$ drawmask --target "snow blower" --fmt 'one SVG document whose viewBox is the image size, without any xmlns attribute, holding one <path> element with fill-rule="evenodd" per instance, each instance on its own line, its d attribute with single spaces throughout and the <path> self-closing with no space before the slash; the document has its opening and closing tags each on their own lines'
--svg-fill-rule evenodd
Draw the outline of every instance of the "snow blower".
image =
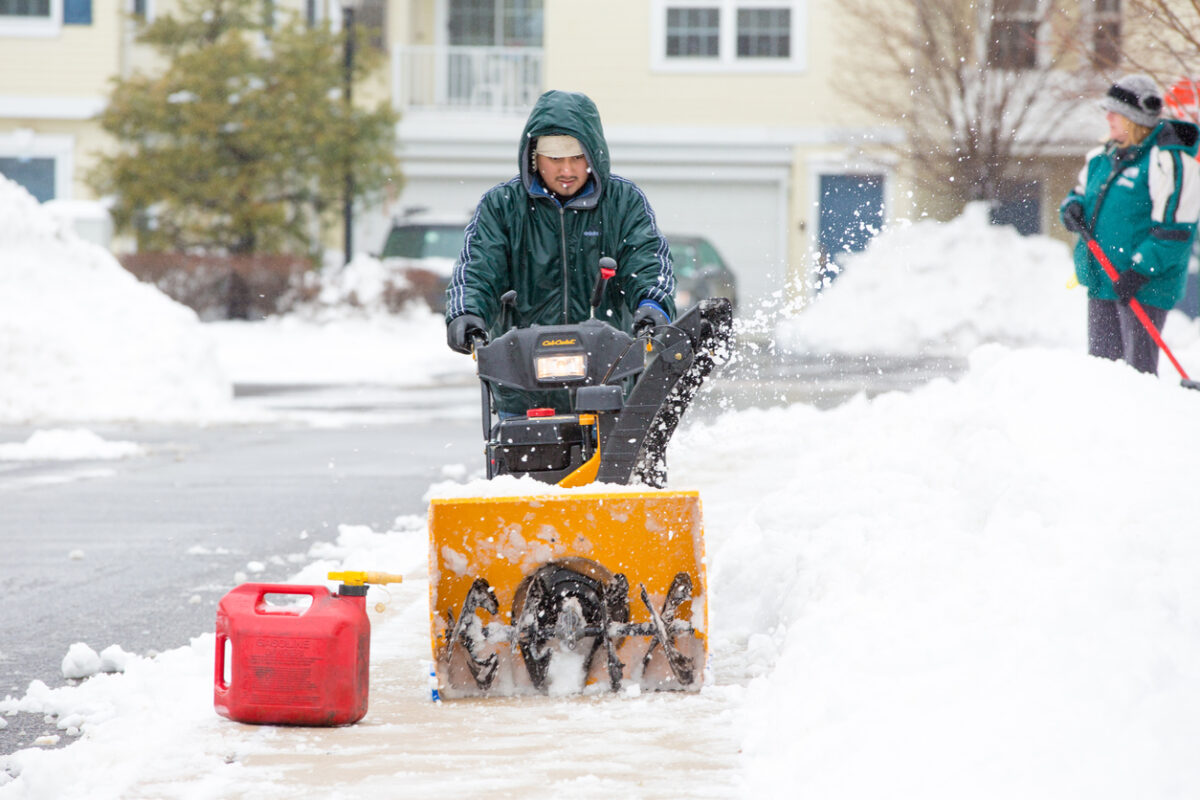
<svg viewBox="0 0 1200 800">
<path fill-rule="evenodd" d="M 702 300 L 673 323 L 633 337 L 595 318 L 576 324 L 511 329 L 488 344 L 478 339 L 474 351 L 481 383 L 487 476 L 527 476 L 547 485 L 545 491 L 432 499 L 429 511 L 431 629 L 438 696 L 444 697 L 579 693 L 594 685 L 599 690 L 699 690 L 707 659 L 706 583 L 700 497 L 694 491 L 666 491 L 665 446 L 710 370 L 730 357 L 733 312 L 728 299 Z M 571 409 L 532 408 L 523 416 L 496 418 L 495 386 L 526 391 L 565 389 Z M 611 268 L 602 262 L 593 308 Z"/>
</svg>

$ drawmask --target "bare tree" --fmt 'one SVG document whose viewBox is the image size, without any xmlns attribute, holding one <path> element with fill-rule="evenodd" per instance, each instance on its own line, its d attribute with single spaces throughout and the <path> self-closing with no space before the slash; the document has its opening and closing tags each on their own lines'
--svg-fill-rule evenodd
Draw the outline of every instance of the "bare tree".
<svg viewBox="0 0 1200 800">
<path fill-rule="evenodd" d="M 1064 138 L 1060 121 L 1086 94 L 1079 89 L 1091 66 L 1071 67 L 1079 59 L 1064 59 L 1071 49 L 1054 31 L 1078 24 L 1045 0 L 844 0 L 842 8 L 849 43 L 840 74 L 845 76 L 842 94 L 878 117 L 903 128 L 904 141 L 885 146 L 896 150 L 918 184 L 961 202 L 999 199 L 1006 180 L 1021 177 L 1026 162 L 1050 143 Z"/>
</svg>

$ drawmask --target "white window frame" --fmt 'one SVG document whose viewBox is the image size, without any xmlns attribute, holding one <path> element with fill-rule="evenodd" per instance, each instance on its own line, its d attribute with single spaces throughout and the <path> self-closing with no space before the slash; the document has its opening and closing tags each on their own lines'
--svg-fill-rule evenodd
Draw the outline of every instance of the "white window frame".
<svg viewBox="0 0 1200 800">
<path fill-rule="evenodd" d="M 63 22 L 63 7 L 62 0 L 50 0 L 48 17 L 21 17 L 13 15 L 0 15 L 0 37 L 13 38 L 51 38 L 56 37 L 60 34 Z"/>
<path fill-rule="evenodd" d="M 651 0 L 651 70 L 657 72 L 690 73 L 766 73 L 799 72 L 805 70 L 807 65 L 807 0 Z M 790 57 L 786 58 L 742 57 L 737 56 L 737 14 L 740 9 L 789 9 L 791 13 Z M 716 8 L 719 12 L 719 30 L 718 57 L 712 58 L 667 57 L 666 52 L 667 19 L 669 10 L 682 8 Z"/>
<path fill-rule="evenodd" d="M 39 134 L 30 129 L 24 128 L 8 132 L 0 133 L 0 156 L 8 158 L 46 158 L 55 160 L 55 200 L 73 200 L 72 189 L 75 165 L 75 136 L 68 134 Z"/>
<path fill-rule="evenodd" d="M 1032 71 L 1047 67 L 1047 47 L 1050 42 L 1050 7 L 1047 0 L 1033 0 L 1034 9 L 1017 10 L 1011 13 L 1002 13 L 996 10 L 996 2 L 993 0 L 989 18 L 993 25 L 1003 22 L 1026 23 L 1033 23 L 1035 27 L 1033 49 L 1034 62 L 1031 66 L 1012 67 L 1001 65 L 991 65 L 995 68 L 1013 72 Z M 983 55 L 985 62 L 990 62 L 991 41 L 985 41 Z M 993 35 L 990 28 L 983 28 L 984 35 Z M 981 10 L 986 10 L 987 6 L 980 6 Z"/>
<path fill-rule="evenodd" d="M 145 0 L 145 14 L 141 21 L 144 24 L 148 24 L 154 21 L 156 17 L 155 10 L 155 4 L 154 0 Z M 126 11 L 129 15 L 133 16 L 135 12 L 135 0 L 127 0 L 126 7 Z"/>
<path fill-rule="evenodd" d="M 340 18 L 341 14 L 331 14 L 332 10 L 325 0 L 315 0 L 314 5 L 314 15 L 313 22 L 314 26 L 318 26 L 324 22 L 329 21 L 332 28 L 334 18 Z M 306 18 L 306 4 L 302 2 L 300 10 L 303 17 Z M 154 0 L 147 0 L 148 4 L 154 2 Z M 341 25 L 340 21 L 336 24 Z"/>
</svg>

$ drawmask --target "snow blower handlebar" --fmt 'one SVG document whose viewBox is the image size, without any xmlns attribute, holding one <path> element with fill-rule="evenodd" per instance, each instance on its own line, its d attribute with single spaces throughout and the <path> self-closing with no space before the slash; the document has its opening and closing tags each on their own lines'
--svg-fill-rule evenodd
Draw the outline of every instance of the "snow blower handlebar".
<svg viewBox="0 0 1200 800">
<path fill-rule="evenodd" d="M 1160 333 L 1135 296 L 1130 299 L 1128 304 L 1131 310 L 1155 343 L 1168 358 L 1181 377 L 1183 387 L 1200 390 L 1200 383 L 1191 379 L 1165 342 Z M 1119 279 L 1119 274 L 1091 232 L 1085 228 L 1079 232 L 1086 244 L 1087 248 L 1100 265 L 1111 282 L 1115 285 Z"/>
</svg>

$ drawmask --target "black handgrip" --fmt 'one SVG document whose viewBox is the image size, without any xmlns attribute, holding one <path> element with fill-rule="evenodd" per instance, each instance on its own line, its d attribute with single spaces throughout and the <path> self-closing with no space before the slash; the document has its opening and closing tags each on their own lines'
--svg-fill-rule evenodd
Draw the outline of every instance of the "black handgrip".
<svg viewBox="0 0 1200 800">
<path fill-rule="evenodd" d="M 501 305 L 501 323 L 500 327 L 502 331 L 508 331 L 513 325 L 513 317 L 515 312 L 517 297 L 517 293 L 515 289 L 509 289 L 501 295 L 500 301 Z"/>
</svg>

